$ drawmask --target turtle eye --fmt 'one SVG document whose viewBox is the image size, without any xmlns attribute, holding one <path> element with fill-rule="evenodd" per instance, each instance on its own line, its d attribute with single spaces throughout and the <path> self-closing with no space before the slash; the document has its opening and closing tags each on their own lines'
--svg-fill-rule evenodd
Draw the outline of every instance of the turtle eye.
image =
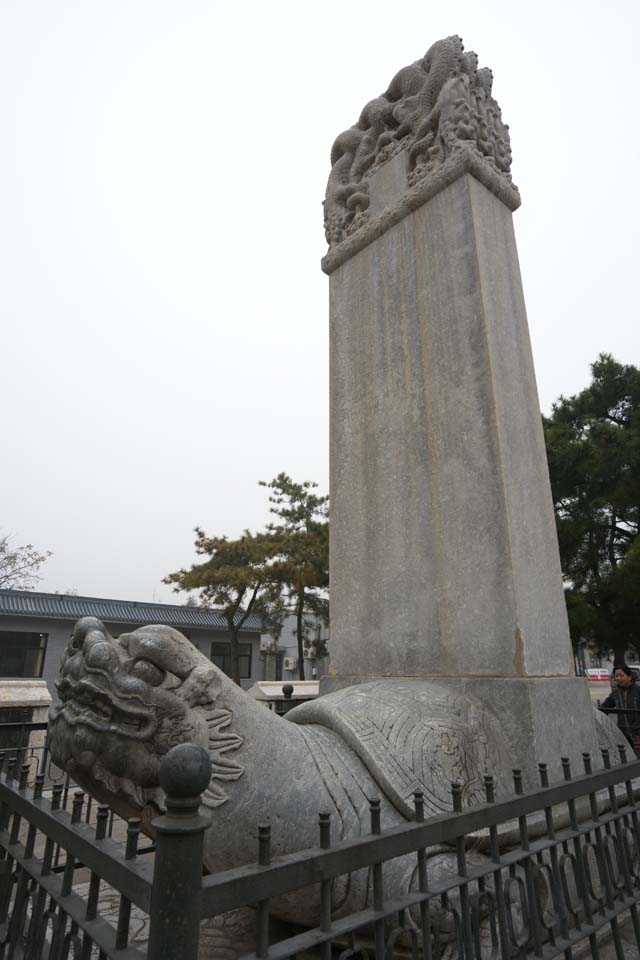
<svg viewBox="0 0 640 960">
<path fill-rule="evenodd" d="M 147 683 L 151 686 L 157 687 L 161 685 L 165 678 L 165 671 L 160 668 L 150 661 L 145 659 L 140 659 L 134 663 L 130 671 L 130 675 Z"/>
</svg>

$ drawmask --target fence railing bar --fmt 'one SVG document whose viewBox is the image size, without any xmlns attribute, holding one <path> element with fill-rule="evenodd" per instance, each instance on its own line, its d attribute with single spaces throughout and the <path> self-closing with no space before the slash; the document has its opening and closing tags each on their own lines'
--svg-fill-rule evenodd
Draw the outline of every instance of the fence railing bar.
<svg viewBox="0 0 640 960">
<path fill-rule="evenodd" d="M 28 722 L 12 721 L 10 722 L 4 722 L 0 723 L 0 732 L 16 730 L 25 731 L 42 731 L 48 729 L 48 721 L 34 721 Z"/>
<path fill-rule="evenodd" d="M 631 708 L 606 708 L 602 706 L 598 706 L 598 710 L 604 714 L 621 715 L 630 715 L 640 717 L 640 710 Z"/>
<path fill-rule="evenodd" d="M 116 937 L 116 946 L 119 950 L 125 948 L 128 943 L 129 931 L 131 915 L 131 901 L 121 893 L 118 917 Z M 125 859 L 129 861 L 134 860 L 137 854 L 137 847 L 141 821 L 137 818 L 131 818 L 128 823 Z"/>
<path fill-rule="evenodd" d="M 369 835 L 337 843 L 329 850 L 313 849 L 275 859 L 269 867 L 263 867 L 258 874 L 253 865 L 247 865 L 203 878 L 203 918 L 263 900 L 266 888 L 271 898 L 320 882 L 325 879 L 367 868 L 376 862 L 391 860 L 403 855 L 415 853 L 416 849 L 454 841 L 465 829 L 466 824 L 472 822 L 474 831 L 478 829 L 477 806 L 463 811 L 454 818 L 450 815 L 391 829 L 378 836 Z M 557 831 L 556 843 L 576 840 L 594 828 L 593 822 L 589 821 L 572 829 Z M 529 855 L 518 848 L 501 855 L 502 865 L 514 865 Z M 537 853 L 550 848 L 553 842 L 546 838 L 530 843 L 530 852 Z M 636 762 L 605 772 L 612 775 L 615 771 L 621 780 L 628 775 L 629 767 L 640 767 Z M 542 803 L 545 807 L 552 791 L 555 798 L 560 795 L 560 787 L 551 787 L 548 794 L 542 790 Z M 634 807 L 621 807 L 616 815 L 606 815 L 611 820 L 633 812 Z M 485 817 L 484 827 L 497 824 L 495 815 L 487 822 L 486 814 L 487 806 L 483 805 L 481 809 Z M 469 869 L 469 876 L 489 874 L 489 868 L 482 867 L 483 874 Z M 514 809 L 513 800 L 494 805 Z M 567 782 L 566 787 L 573 787 L 579 778 Z M 527 794 L 517 801 L 528 801 Z M 576 796 L 573 788 L 568 797 Z M 565 796 L 559 802 L 568 801 Z"/>
<path fill-rule="evenodd" d="M 523 863 L 529 912 L 530 932 L 534 954 L 537 958 L 542 956 L 542 938 L 538 919 L 537 902 L 535 885 L 533 853 L 529 838 L 528 824 L 526 815 L 521 815 L 518 819 L 518 823 L 521 849 L 525 850 L 527 854 Z M 520 768 L 513 770 L 514 789 L 517 796 L 522 796 L 524 791 L 523 777 Z"/>
<path fill-rule="evenodd" d="M 624 827 L 631 835 L 635 840 L 635 847 L 636 851 L 640 852 L 640 827 L 637 809 L 634 808 L 633 799 L 633 784 L 628 779 L 625 783 L 627 798 L 633 809 L 629 817 L 624 819 L 622 823 Z M 631 909 L 631 916 L 638 949 L 640 952 L 640 918 L 637 906 Z M 618 745 L 619 759 L 622 764 L 626 763 L 626 747 Z M 635 880 L 631 853 L 627 850 L 627 854 L 629 858 L 629 867 L 632 873 L 632 881 Z"/>
<path fill-rule="evenodd" d="M 465 956 L 471 957 L 473 950 L 473 938 L 472 934 L 469 889 L 468 883 L 461 883 L 459 888 L 460 908 L 462 919 L 462 937 Z M 466 861 L 466 849 L 464 832 L 460 834 L 456 839 L 456 858 L 458 875 L 465 878 L 469 878 L 469 872 Z M 462 810 L 462 786 L 457 782 L 451 784 L 452 801 L 454 814 L 459 815 Z"/>
<path fill-rule="evenodd" d="M 569 925 L 568 906 L 564 901 L 561 885 L 561 878 L 558 853 L 560 848 L 557 838 L 553 807 L 546 807 L 544 811 L 547 835 L 549 841 L 552 845 L 549 850 L 550 858 L 550 872 L 553 902 L 557 917 L 559 938 L 566 941 L 569 934 Z M 548 765 L 541 762 L 538 766 L 541 785 L 546 788 L 549 784 L 548 777 Z M 565 960 L 573 960 L 573 953 L 570 947 L 563 951 Z M 551 931 L 552 940 L 558 940 L 557 936 Z M 543 864 L 544 860 L 541 852 L 539 862 Z"/>
<path fill-rule="evenodd" d="M 150 904 L 153 873 L 151 864 L 143 862 L 123 862 L 121 846 L 111 840 L 106 839 L 96 842 L 93 837 L 93 828 L 81 822 L 71 826 L 71 816 L 65 811 L 50 812 L 49 802 L 45 799 L 34 801 L 12 789 L 0 780 L 0 798 L 11 802 L 11 806 L 30 820 L 41 832 L 88 868 L 99 874 L 106 882 L 126 895 L 135 905 L 148 912 Z M 11 836 L 3 830 L 0 834 L 0 846 L 12 853 L 13 847 L 9 842 Z"/>
<path fill-rule="evenodd" d="M 263 898 L 266 890 L 272 898 L 306 887 L 324 880 L 350 873 L 370 865 L 368 860 L 355 862 L 349 849 L 342 851 L 342 857 L 322 868 L 320 861 L 324 861 L 323 852 L 316 848 L 306 851 L 307 856 L 298 860 L 297 854 L 287 858 L 283 857 L 257 872 L 255 866 L 250 865 L 203 878 L 202 919 L 230 910 L 256 903 Z M 496 870 L 495 862 L 488 861 L 481 865 L 468 865 L 467 876 L 448 874 L 446 880 L 430 887 L 429 896 L 445 894 L 492 875 Z M 544 852 L 552 848 L 552 841 L 532 843 L 528 851 L 520 847 L 500 855 L 500 868 L 516 867 L 539 852 Z M 567 841 L 579 839 L 590 831 L 580 828 L 576 830 L 559 831 L 554 842 L 558 846 Z M 395 844 L 389 844 L 384 859 L 388 861 L 400 855 Z M 297 862 L 287 863 L 294 857 Z"/>
<path fill-rule="evenodd" d="M 522 847 L 517 847 L 501 854 L 501 865 L 513 865 L 523 860 L 532 853 L 537 854 L 552 850 L 554 846 L 574 840 L 593 832 L 595 828 L 595 821 L 590 820 L 579 824 L 575 830 L 568 828 L 557 831 L 555 840 L 544 839 L 535 841 L 530 844 L 529 851 L 525 851 Z M 625 815 L 633 814 L 635 808 L 621 808 L 619 813 L 607 819 L 607 822 L 615 822 L 615 820 L 623 820 Z M 602 817 L 600 823 L 606 822 Z"/>
<path fill-rule="evenodd" d="M 380 922 L 411 906 L 419 906 L 422 899 L 419 894 L 409 894 L 403 897 L 385 901 L 384 910 L 378 911 L 371 908 L 351 914 L 333 921 L 331 931 L 323 931 L 318 927 L 302 932 L 270 946 L 269 951 L 269 960 L 282 960 L 300 952 L 319 946 L 332 940 L 339 940 L 351 933 L 375 926 L 376 920 Z M 260 960 L 258 953 L 249 953 L 241 956 L 238 960 Z"/>
<path fill-rule="evenodd" d="M 510 946 L 508 940 L 506 909 L 502 879 L 502 874 L 503 867 L 497 827 L 495 825 L 489 828 L 490 856 L 494 869 L 492 873 L 496 895 L 498 918 L 498 924 L 500 932 L 500 951 L 502 960 L 510 960 Z M 484 775 L 484 790 L 487 803 L 492 804 L 496 803 L 495 792 L 495 781 L 493 775 L 488 774 Z M 426 911 L 423 908 L 423 916 Z M 543 787 L 548 785 L 543 783 Z"/>
<path fill-rule="evenodd" d="M 332 928 L 332 881 L 328 879 L 320 882 L 320 929 L 326 933 L 330 933 Z M 331 845 L 331 818 L 329 812 L 319 812 L 319 837 L 321 849 L 329 849 Z M 328 941 L 321 945 L 321 960 L 331 960 L 331 943 Z"/>
<path fill-rule="evenodd" d="M 373 927 L 376 921 L 384 920 L 412 907 L 418 907 L 422 901 L 435 899 L 431 890 L 426 897 L 416 892 L 385 902 L 384 910 L 378 911 L 367 909 L 333 921 L 331 932 L 324 932 L 318 927 L 302 932 L 269 947 L 269 960 L 285 960 L 303 951 L 318 947 L 330 939 L 339 940 L 354 932 L 361 931 Z M 554 945 L 545 944 L 542 948 L 542 957 L 550 959 L 559 956 L 578 943 L 595 934 L 617 917 L 628 910 L 636 900 L 625 895 L 612 909 L 605 908 L 598 920 L 572 931 L 567 938 L 558 938 Z M 237 960 L 261 960 L 258 954 L 251 952 L 241 956 Z"/>
<path fill-rule="evenodd" d="M 632 896 L 631 873 L 626 864 L 622 832 L 622 824 L 620 819 L 615 819 L 613 831 L 610 824 L 606 824 L 607 847 L 601 851 L 608 892 L 611 879 L 613 888 L 619 888 L 620 884 L 613 875 L 614 863 L 623 875 L 622 884 L 625 888 L 628 896 Z M 616 918 L 611 920 L 611 926 L 616 952 L 623 953 L 619 926 Z M 609 787 L 609 794 L 611 802 L 611 809 L 614 814 L 618 813 L 618 801 L 613 787 Z M 601 751 L 605 768 L 610 768 L 611 762 L 608 750 L 604 749 Z M 615 846 L 614 831 L 619 846 L 610 862 L 608 858 L 611 846 Z M 637 929 L 637 909 L 635 903 L 630 908 Z M 591 769 L 590 758 L 585 767 L 585 772 L 589 773 Z M 617 896 L 616 889 L 611 889 L 611 895 Z"/>
<path fill-rule="evenodd" d="M 120 960 L 196 960 L 200 918 L 216 916 L 238 907 L 259 906 L 259 934 L 254 950 L 242 960 L 286 960 L 315 949 L 324 960 L 344 942 L 346 956 L 358 956 L 358 945 L 378 960 L 390 960 L 400 937 L 407 935 L 413 960 L 433 960 L 450 941 L 470 960 L 490 948 L 492 957 L 541 958 L 572 957 L 575 946 L 586 943 L 597 960 L 601 936 L 608 935 L 619 960 L 624 952 L 622 919 L 629 916 L 639 943 L 640 852 L 640 759 L 612 767 L 608 753 L 603 752 L 604 768 L 592 773 L 589 754 L 582 755 L 586 773 L 573 778 L 569 759 L 562 759 L 563 781 L 549 785 L 547 769 L 540 767 L 540 787 L 525 794 L 521 775 L 515 772 L 515 795 L 496 801 L 493 783 L 485 783 L 487 803 L 463 809 L 461 788 L 453 786 L 453 811 L 425 820 L 422 796 L 415 795 L 416 821 L 382 831 L 379 800 L 370 801 L 371 833 L 331 844 L 329 815 L 321 815 L 319 846 L 271 860 L 266 824 L 260 827 L 258 862 L 202 879 L 202 838 L 210 819 L 199 816 L 200 790 L 185 796 L 183 762 L 208 783 L 209 760 L 205 752 L 188 744 L 181 760 L 166 772 L 167 814 L 153 822 L 158 834 L 156 863 L 137 863 L 139 821 L 129 821 L 127 848 L 106 838 L 111 810 L 101 806 L 95 830 L 86 821 L 83 793 L 75 791 L 72 812 L 59 808 L 64 792 L 77 787 L 69 781 L 55 785 L 51 802 L 42 797 L 43 776 L 33 792 L 28 787 L 28 763 L 18 779 L 20 755 L 10 757 L 7 777 L 0 777 L 0 859 L 8 901 L 14 897 L 4 950 L 38 949 L 46 932 L 54 934 L 53 952 L 66 951 L 88 960 L 91 951 Z M 277 898 L 307 890 L 319 899 L 318 927 L 271 944 L 268 925 L 270 905 L 277 914 Z M 368 869 L 371 896 L 365 909 L 332 917 L 333 879 Z M 150 916 L 149 948 L 128 943 L 132 902 Z M 391 884 L 387 863 L 418 855 L 412 886 Z M 98 900 L 102 880 L 117 894 L 117 924 L 101 917 Z M 436 856 L 443 846 L 450 851 L 441 874 L 437 865 L 430 879 L 428 865 L 430 847 Z M 79 867 L 87 868 L 91 880 L 80 888 L 76 885 Z M 35 832 L 45 839 L 44 855 L 35 854 Z M 54 851 L 59 851 L 63 876 L 55 876 Z M 478 861 L 471 851 L 490 853 Z"/>
<path fill-rule="evenodd" d="M 497 824 L 497 836 L 500 847 L 508 849 L 519 842 L 519 830 L 517 821 L 511 820 Z M 531 841 L 547 835 L 546 819 L 542 808 L 528 814 L 529 836 Z M 482 829 L 469 836 L 468 841 L 478 851 L 490 853 L 491 846 L 487 829 Z M 570 826 L 571 818 L 562 801 L 553 807 L 554 822 L 557 830 Z M 627 797 L 621 781 L 615 786 L 618 803 L 626 802 L 633 803 L 640 803 L 640 783 L 636 778 L 632 801 Z M 584 794 L 576 798 L 575 803 L 576 814 L 579 822 L 590 818 L 590 806 L 585 790 Z M 610 809 L 610 801 L 607 791 L 601 789 L 596 795 L 598 812 L 601 817 L 607 814 Z"/>
<path fill-rule="evenodd" d="M 386 903 L 383 911 L 371 910 L 333 921 L 330 936 L 338 937 L 371 922 L 372 918 L 383 916 L 388 917 L 399 911 L 431 901 L 462 888 L 482 879 L 496 876 L 496 862 L 477 867 L 469 865 L 467 876 L 450 875 L 447 881 L 433 886 L 423 895 L 416 892 Z M 556 942 L 561 945 L 556 951 L 549 943 L 542 946 L 543 956 L 556 956 L 567 951 L 574 944 L 608 923 L 611 918 L 628 909 L 636 902 L 634 897 L 624 894 L 624 900 L 615 899 L 616 906 L 602 912 L 602 919 L 597 923 L 590 921 L 579 928 L 575 936 L 560 936 Z M 517 865 L 531 858 L 535 851 L 520 849 L 508 858 L 512 865 Z M 295 940 L 295 948 L 299 949 L 324 942 L 320 936 L 321 931 L 319 927 L 317 931 L 309 931 L 314 934 L 315 939 L 302 941 Z M 502 857 L 499 869 L 503 869 L 509 865 L 507 857 Z M 270 947 L 269 957 L 279 957 L 275 947 Z M 561 844 L 561 838 L 556 838 L 556 844 Z"/>
<path fill-rule="evenodd" d="M 165 794 L 166 813 L 153 821 L 157 849 L 154 866 L 154 879 L 151 897 L 148 949 L 148 960 L 197 960 L 200 930 L 203 850 L 204 833 L 211 825 L 210 817 L 200 816 L 201 796 L 211 780 L 211 762 L 205 750 L 191 743 L 175 746 L 160 763 L 160 782 Z"/>
<path fill-rule="evenodd" d="M 63 910 L 95 943 L 99 949 L 110 955 L 116 948 L 116 936 L 114 928 L 99 916 L 94 919 L 85 919 L 86 900 L 73 892 L 63 897 L 62 892 L 63 878 L 54 874 L 43 875 L 39 861 L 24 858 L 24 849 L 21 844 L 15 844 L 10 848 L 9 853 L 24 872 L 49 896 L 53 897 Z M 146 955 L 142 950 L 130 946 L 118 952 L 118 960 L 144 960 Z"/>
<path fill-rule="evenodd" d="M 155 843 L 150 843 L 146 846 L 140 847 L 137 852 L 138 856 L 155 853 L 156 851 L 156 847 Z"/>
</svg>

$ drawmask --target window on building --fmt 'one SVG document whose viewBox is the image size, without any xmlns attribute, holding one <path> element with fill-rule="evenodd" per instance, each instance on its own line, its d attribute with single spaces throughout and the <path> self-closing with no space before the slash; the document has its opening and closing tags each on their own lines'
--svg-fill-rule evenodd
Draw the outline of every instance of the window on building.
<svg viewBox="0 0 640 960">
<path fill-rule="evenodd" d="M 17 678 L 21 677 L 40 678 L 42 674 L 47 642 L 48 634 L 42 633 L 7 631 L 0 630 L 0 676 L 4 678 Z"/>
<path fill-rule="evenodd" d="M 211 648 L 211 659 L 214 664 L 229 677 L 232 677 L 231 644 L 222 642 L 213 642 Z M 251 667 L 252 645 L 249 643 L 241 643 L 238 645 L 239 653 L 239 671 L 240 679 L 249 679 L 251 676 Z"/>
</svg>

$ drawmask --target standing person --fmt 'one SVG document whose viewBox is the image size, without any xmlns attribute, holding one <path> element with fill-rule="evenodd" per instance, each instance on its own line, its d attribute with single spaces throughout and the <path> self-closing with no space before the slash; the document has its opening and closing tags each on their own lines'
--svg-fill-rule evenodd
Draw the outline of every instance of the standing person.
<svg viewBox="0 0 640 960">
<path fill-rule="evenodd" d="M 623 711 L 636 711 L 633 713 L 622 712 L 617 714 L 617 722 L 620 729 L 634 749 L 640 748 L 640 688 L 633 672 L 625 663 L 614 665 L 614 672 L 613 677 L 616 685 L 610 694 L 600 706 L 601 711 L 607 712 L 612 709 Z"/>
</svg>

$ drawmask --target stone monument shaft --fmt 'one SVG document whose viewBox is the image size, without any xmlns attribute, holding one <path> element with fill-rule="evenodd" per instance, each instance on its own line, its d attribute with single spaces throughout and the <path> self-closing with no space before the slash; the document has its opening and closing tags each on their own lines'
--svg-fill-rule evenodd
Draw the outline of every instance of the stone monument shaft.
<svg viewBox="0 0 640 960">
<path fill-rule="evenodd" d="M 569 677 L 573 668 L 543 436 L 512 217 L 520 196 L 511 181 L 509 135 L 491 91 L 491 71 L 477 69 L 477 58 L 455 36 L 434 45 L 423 59 L 396 74 L 385 94 L 366 105 L 356 126 L 337 137 L 324 212 L 330 248 L 322 267 L 330 274 L 331 346 L 331 562 L 332 672 L 345 679 L 370 676 L 447 677 Z"/>
</svg>

